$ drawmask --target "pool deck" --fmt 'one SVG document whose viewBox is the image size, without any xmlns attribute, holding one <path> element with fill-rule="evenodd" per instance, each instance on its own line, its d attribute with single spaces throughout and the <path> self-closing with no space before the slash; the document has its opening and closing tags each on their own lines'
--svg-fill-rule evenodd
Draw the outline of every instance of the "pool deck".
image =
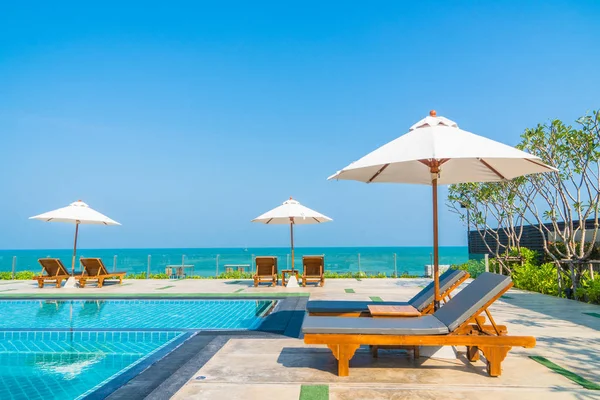
<svg viewBox="0 0 600 400">
<path fill-rule="evenodd" d="M 341 378 L 336 375 L 336 364 L 329 350 L 323 346 L 307 346 L 301 339 L 288 334 L 197 336 L 204 343 L 200 347 L 190 344 L 190 349 L 179 364 L 173 359 L 169 361 L 174 372 L 167 378 L 162 375 L 163 384 L 149 394 L 147 398 L 165 398 L 165 393 L 174 394 L 175 399 L 266 399 L 320 400 L 328 397 L 307 396 L 310 385 L 325 385 L 331 399 L 468 399 L 487 397 L 497 399 L 545 398 L 550 399 L 600 399 L 600 390 L 590 390 L 528 357 L 541 356 L 588 381 L 600 385 L 600 306 L 593 305 L 512 289 L 490 308 L 496 322 L 507 325 L 511 335 L 529 335 L 537 338 L 537 346 L 532 349 L 513 348 L 503 363 L 503 372 L 500 378 L 488 378 L 483 362 L 469 363 L 461 352 L 456 360 L 415 359 L 400 351 L 381 351 L 379 359 L 372 359 L 367 349 L 360 349 L 351 362 L 350 376 Z M 33 281 L 5 281 L 0 283 L 0 298 L 69 297 L 149 297 L 153 298 L 234 296 L 238 297 L 275 296 L 317 299 L 366 300 L 375 297 L 385 300 L 407 300 L 429 282 L 424 279 L 329 279 L 324 287 L 291 288 L 262 286 L 254 288 L 250 280 L 126 280 L 123 285 L 108 285 L 100 289 L 93 287 L 66 289 L 49 286 L 39 290 Z M 117 391 L 112 398 L 126 398 Z M 303 304 L 289 300 L 288 304 Z"/>
</svg>

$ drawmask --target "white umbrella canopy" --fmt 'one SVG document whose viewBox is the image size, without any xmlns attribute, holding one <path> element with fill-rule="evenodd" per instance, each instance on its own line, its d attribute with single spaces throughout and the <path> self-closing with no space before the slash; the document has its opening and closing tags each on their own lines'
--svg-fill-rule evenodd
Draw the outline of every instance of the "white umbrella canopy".
<svg viewBox="0 0 600 400">
<path fill-rule="evenodd" d="M 267 212 L 252 220 L 252 222 L 259 222 L 267 224 L 290 224 L 290 220 L 294 224 L 314 224 L 332 221 L 332 219 L 316 211 L 302 205 L 297 201 L 291 198 L 281 205 Z"/>
<path fill-rule="evenodd" d="M 433 232 L 435 299 L 437 308 L 440 300 L 439 289 L 439 269 L 437 206 L 437 185 L 442 184 L 453 184 L 471 182 L 488 182 L 509 180 L 524 175 L 555 171 L 554 167 L 545 164 L 537 157 L 512 147 L 460 129 L 455 122 L 443 117 L 438 117 L 435 111 L 431 111 L 429 116 L 414 124 L 406 134 L 386 144 L 347 166 L 327 179 L 354 180 L 369 183 L 402 183 L 431 185 L 433 193 Z"/>
<path fill-rule="evenodd" d="M 68 206 L 28 218 L 50 222 L 61 222 L 83 224 L 114 225 L 121 225 L 121 224 L 102 214 L 92 209 L 85 203 L 80 200 L 72 203 Z"/>
<path fill-rule="evenodd" d="M 291 253 L 292 257 L 292 269 L 294 269 L 294 246 L 293 225 L 311 224 L 316 224 L 333 221 L 332 219 L 316 211 L 302 205 L 291 197 L 281 205 L 259 216 L 250 222 L 254 222 L 268 224 L 290 224 Z"/>
<path fill-rule="evenodd" d="M 121 224 L 102 214 L 92 209 L 85 203 L 79 200 L 65 207 L 34 216 L 29 218 L 48 222 L 55 222 L 74 223 L 76 226 L 75 232 L 72 265 L 72 273 L 74 272 L 76 256 L 78 233 L 78 228 L 80 224 L 111 225 L 121 225 Z"/>
</svg>

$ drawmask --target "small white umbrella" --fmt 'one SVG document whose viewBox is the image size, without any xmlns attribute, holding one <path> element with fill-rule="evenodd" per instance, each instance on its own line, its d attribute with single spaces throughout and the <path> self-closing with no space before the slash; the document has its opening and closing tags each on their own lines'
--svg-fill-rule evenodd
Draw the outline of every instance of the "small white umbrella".
<svg viewBox="0 0 600 400">
<path fill-rule="evenodd" d="M 431 185 L 433 194 L 433 236 L 434 258 L 435 303 L 437 308 L 440 300 L 439 287 L 438 221 L 437 210 L 437 185 L 442 184 L 452 184 L 470 182 L 488 182 L 509 180 L 519 176 L 557 170 L 543 163 L 539 158 L 512 147 L 474 134 L 460 129 L 456 123 L 446 118 L 437 116 L 435 111 L 431 111 L 429 116 L 414 124 L 406 134 L 384 145 L 329 177 L 329 179 L 354 180 L 370 183 L 406 183 Z"/>
<path fill-rule="evenodd" d="M 255 222 L 267 224 L 290 224 L 291 253 L 292 263 L 292 269 L 294 269 L 294 239 L 293 226 L 303 224 L 317 224 L 332 221 L 332 219 L 320 213 L 302 205 L 297 201 L 290 197 L 290 199 L 286 201 L 281 205 L 267 212 L 252 220 L 251 222 Z"/>
<path fill-rule="evenodd" d="M 98 212 L 89 207 L 87 204 L 80 200 L 72 203 L 68 206 L 28 218 L 49 222 L 57 222 L 74 223 L 76 226 L 75 231 L 72 262 L 72 273 L 74 273 L 78 234 L 78 229 L 80 224 L 111 225 L 121 225 L 121 224 Z"/>
</svg>

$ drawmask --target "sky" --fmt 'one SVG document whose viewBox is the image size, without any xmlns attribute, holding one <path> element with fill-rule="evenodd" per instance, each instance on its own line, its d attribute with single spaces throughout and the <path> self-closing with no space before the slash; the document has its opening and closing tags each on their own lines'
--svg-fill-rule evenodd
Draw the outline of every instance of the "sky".
<svg viewBox="0 0 600 400">
<path fill-rule="evenodd" d="M 431 246 L 431 187 L 325 180 L 329 175 L 400 135 L 432 110 L 457 122 L 461 128 L 515 146 L 525 128 L 557 118 L 569 122 L 600 106 L 599 1 L 522 1 L 224 2 L 11 2 L 0 5 L 0 225 L 0 249 L 68 248 L 72 243 L 73 225 L 29 221 L 27 217 L 57 208 L 79 199 L 123 224 L 119 227 L 83 226 L 79 245 L 89 248 L 172 247 L 271 247 L 288 245 L 287 227 L 252 224 L 250 220 L 292 197 L 334 219 L 332 223 L 297 227 L 296 246 Z M 443 205 L 447 191 L 440 189 L 440 245 L 466 246 L 466 226 Z"/>
</svg>

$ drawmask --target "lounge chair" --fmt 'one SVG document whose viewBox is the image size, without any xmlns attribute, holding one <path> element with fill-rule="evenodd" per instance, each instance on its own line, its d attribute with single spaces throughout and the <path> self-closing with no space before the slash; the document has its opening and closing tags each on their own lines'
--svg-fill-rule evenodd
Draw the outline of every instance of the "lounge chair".
<svg viewBox="0 0 600 400">
<path fill-rule="evenodd" d="M 42 271 L 40 275 L 33 278 L 33 279 L 38 281 L 39 288 L 43 288 L 46 281 L 55 281 L 57 288 L 60 288 L 62 281 L 67 279 L 71 276 L 60 259 L 52 258 L 44 258 L 38 260 L 38 261 L 42 267 Z"/>
<path fill-rule="evenodd" d="M 314 300 L 308 301 L 306 308 L 310 315 L 355 317 L 360 316 L 370 316 L 368 306 L 373 304 L 380 305 L 389 305 L 412 306 L 422 314 L 428 314 L 434 312 L 434 282 L 432 282 L 407 302 L 389 301 L 382 302 L 360 301 Z M 440 286 L 440 292 L 443 299 L 451 298 L 451 292 L 455 290 L 459 285 L 469 278 L 469 274 L 466 271 L 450 269 L 439 276 Z"/>
<path fill-rule="evenodd" d="M 106 279 L 117 278 L 119 279 L 119 284 L 122 284 L 123 277 L 126 275 L 126 272 L 108 272 L 108 271 L 100 258 L 81 258 L 80 261 L 84 269 L 84 273 L 82 275 L 74 277 L 79 281 L 79 285 L 81 288 L 85 287 L 87 281 L 93 280 L 97 281 L 98 288 L 102 287 Z"/>
<path fill-rule="evenodd" d="M 360 345 L 382 346 L 466 346 L 469 361 L 479 360 L 479 350 L 483 353 L 487 363 L 487 371 L 490 376 L 499 376 L 501 372 L 501 364 L 511 347 L 517 346 L 531 348 L 536 345 L 535 337 L 517 336 L 507 336 L 505 327 L 496 325 L 487 308 L 513 285 L 510 277 L 485 272 L 433 314 L 414 318 L 347 318 L 312 316 L 305 316 L 302 328 L 305 344 L 326 344 L 332 351 L 334 356 L 338 361 L 338 376 L 349 376 L 349 362 Z M 485 325 L 484 313 L 488 316 L 491 325 Z"/>
<path fill-rule="evenodd" d="M 302 286 L 305 287 L 308 281 L 313 281 L 319 283 L 319 286 L 324 286 L 324 256 L 303 256 L 303 265 Z"/>
<path fill-rule="evenodd" d="M 260 282 L 271 282 L 272 286 L 276 286 L 278 282 L 277 269 L 277 257 L 268 256 L 255 257 L 256 268 L 256 272 L 253 278 L 254 282 L 254 286 L 257 287 Z"/>
</svg>

